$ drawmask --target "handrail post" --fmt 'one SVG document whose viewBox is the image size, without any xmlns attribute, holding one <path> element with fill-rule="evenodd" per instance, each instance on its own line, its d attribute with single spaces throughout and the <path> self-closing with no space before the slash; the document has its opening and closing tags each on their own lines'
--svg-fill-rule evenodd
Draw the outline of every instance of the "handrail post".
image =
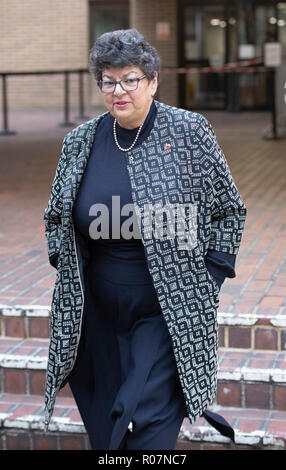
<svg viewBox="0 0 286 470">
<path fill-rule="evenodd" d="M 7 74 L 3 73 L 2 74 L 2 107 L 3 125 L 3 129 L 4 130 L 0 131 L 0 135 L 11 135 L 15 134 L 15 132 L 8 129 L 8 111 L 7 90 L 7 85 L 6 80 Z"/>
<path fill-rule="evenodd" d="M 84 85 L 83 76 L 84 70 L 79 70 L 78 72 L 79 96 L 79 115 L 75 118 L 80 120 L 89 118 L 89 116 L 85 115 L 84 110 Z"/>
<path fill-rule="evenodd" d="M 58 125 L 61 127 L 67 127 L 74 126 L 74 123 L 70 121 L 69 120 L 69 73 L 70 72 L 66 71 L 64 73 L 64 121 Z"/>
<path fill-rule="evenodd" d="M 270 127 L 271 129 L 269 132 L 268 129 L 262 135 L 262 136 L 264 140 L 277 140 L 283 137 L 279 136 L 277 130 L 277 119 L 276 112 L 277 114 L 276 105 L 276 82 L 275 67 L 271 67 L 273 68 L 269 68 L 268 72 L 269 76 L 269 86 L 271 97 L 271 123 Z"/>
<path fill-rule="evenodd" d="M 272 135 L 274 140 L 278 139 L 277 130 L 276 111 L 276 79 L 275 68 L 274 68 L 270 71 L 271 75 L 271 79 L 272 103 Z"/>
</svg>

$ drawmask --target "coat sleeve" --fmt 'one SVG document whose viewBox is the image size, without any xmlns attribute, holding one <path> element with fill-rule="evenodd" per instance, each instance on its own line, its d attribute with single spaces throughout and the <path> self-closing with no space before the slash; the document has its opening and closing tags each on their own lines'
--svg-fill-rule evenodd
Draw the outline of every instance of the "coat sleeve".
<svg viewBox="0 0 286 470">
<path fill-rule="evenodd" d="M 247 211 L 245 204 L 242 200 L 232 176 L 224 154 L 219 145 L 214 131 L 210 123 L 204 116 L 200 115 L 198 129 L 197 127 L 196 134 L 201 163 L 205 179 L 206 189 L 210 194 L 209 199 L 211 203 L 211 231 L 208 249 L 236 255 L 238 252 L 242 237 Z"/>
<path fill-rule="evenodd" d="M 57 262 L 61 239 L 61 231 L 62 233 L 61 225 L 62 203 L 62 194 L 64 177 L 64 173 L 67 161 L 67 154 L 68 138 L 69 134 L 67 134 L 63 140 L 62 148 L 52 185 L 50 196 L 47 207 L 45 208 L 44 212 L 45 236 L 47 240 L 49 262 L 53 267 L 57 268 Z"/>
</svg>

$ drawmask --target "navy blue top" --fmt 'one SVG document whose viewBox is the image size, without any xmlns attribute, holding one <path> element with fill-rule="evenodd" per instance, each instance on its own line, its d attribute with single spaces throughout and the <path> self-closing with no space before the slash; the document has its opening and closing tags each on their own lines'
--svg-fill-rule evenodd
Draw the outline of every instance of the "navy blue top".
<svg viewBox="0 0 286 470">
<path fill-rule="evenodd" d="M 121 151 L 115 144 L 113 133 L 113 125 L 114 119 L 109 112 L 101 121 L 97 129 L 93 146 L 73 208 L 73 217 L 76 228 L 88 239 L 92 253 L 97 256 L 103 250 L 116 259 L 131 259 L 142 260 L 142 269 L 145 262 L 146 276 L 150 276 L 147 266 L 142 240 L 138 229 L 139 238 L 134 238 L 130 232 L 131 239 L 126 239 L 126 231 L 122 237 L 120 228 L 123 222 L 130 218 L 133 213 L 134 206 L 130 207 L 130 211 L 128 215 L 118 217 L 120 203 L 120 211 L 125 204 L 133 204 L 126 159 L 126 152 Z M 209 250 L 205 259 L 207 268 L 220 287 L 226 277 L 235 277 L 234 267 L 235 263 L 235 255 Z M 151 132 L 157 111 L 156 105 L 153 101 L 136 144 L 138 146 L 146 139 Z M 130 130 L 122 127 L 117 123 L 116 128 L 117 138 L 121 147 L 128 148 L 134 141 L 138 128 Z M 104 219 L 104 223 L 100 225 L 100 219 L 104 213 L 95 204 L 105 204 L 108 209 L 107 215 Z M 106 238 L 101 237 L 95 240 L 95 233 L 106 228 L 106 233 L 102 234 Z M 115 209 L 113 216 L 116 220 L 112 221 L 112 196 Z M 130 231 L 135 231 L 134 226 L 130 223 Z M 109 227 L 106 227 L 106 221 L 109 217 Z M 113 234 L 111 228 L 117 227 Z M 136 225 L 136 216 L 134 212 L 134 221 Z M 114 196 L 121 196 L 115 199 Z"/>
</svg>

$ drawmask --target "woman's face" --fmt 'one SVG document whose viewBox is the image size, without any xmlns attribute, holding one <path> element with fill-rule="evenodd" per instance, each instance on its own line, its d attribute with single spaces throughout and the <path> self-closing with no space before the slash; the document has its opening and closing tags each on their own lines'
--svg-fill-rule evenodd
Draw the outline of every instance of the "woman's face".
<svg viewBox="0 0 286 470">
<path fill-rule="evenodd" d="M 118 122 L 121 127 L 132 129 L 140 126 L 145 119 L 149 111 L 153 97 L 157 89 L 157 72 L 156 75 L 150 82 L 145 78 L 139 81 L 137 90 L 131 91 L 124 91 L 120 84 L 117 84 L 113 93 L 103 93 L 105 107 Z M 112 67 L 103 70 L 102 75 L 102 80 L 112 80 L 116 81 L 128 78 L 141 78 L 144 74 L 139 67 L 131 65 L 122 68 Z"/>
</svg>

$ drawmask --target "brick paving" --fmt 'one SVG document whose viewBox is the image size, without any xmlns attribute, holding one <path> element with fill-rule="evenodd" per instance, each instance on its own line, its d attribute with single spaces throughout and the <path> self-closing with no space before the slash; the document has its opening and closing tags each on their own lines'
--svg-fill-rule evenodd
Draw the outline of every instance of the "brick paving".
<svg viewBox="0 0 286 470">
<path fill-rule="evenodd" d="M 227 158 L 235 180 L 248 209 L 248 217 L 239 255 L 237 259 L 236 278 L 226 281 L 222 288 L 219 308 L 221 312 L 269 317 L 286 315 L 286 230 L 285 226 L 286 202 L 285 172 L 286 168 L 285 140 L 269 141 L 262 140 L 262 133 L 270 125 L 270 115 L 266 113 L 246 113 L 234 114 L 214 112 L 204 112 L 214 126 L 219 142 Z M 63 138 L 70 128 L 65 128 L 58 125 L 62 120 L 61 112 L 45 111 L 21 111 L 11 113 L 9 120 L 10 128 L 18 133 L 12 136 L 0 136 L 1 151 L 0 156 L 1 167 L 0 182 L 1 193 L 0 204 L 1 223 L 0 230 L 0 304 L 9 305 L 37 305 L 50 306 L 56 272 L 48 263 L 46 241 L 44 236 L 43 211 L 47 204 Z M 103 110 L 89 110 L 87 120 L 98 114 Z M 75 126 L 83 121 L 73 119 L 76 112 L 70 114 Z M 275 338 L 268 338 L 273 342 Z"/>
</svg>

